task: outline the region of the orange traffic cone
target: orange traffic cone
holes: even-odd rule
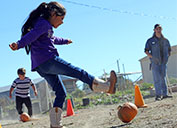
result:
[[[72,104],[70,99],[67,99],[67,115],[65,116],[71,116],[75,114],[73,110]]]
[[[142,96],[138,85],[135,85],[135,105],[139,108],[143,108],[148,106],[145,104],[144,103],[143,97]]]

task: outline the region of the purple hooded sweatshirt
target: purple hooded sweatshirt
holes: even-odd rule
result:
[[[53,36],[53,30],[52,26],[48,21],[41,17],[36,21],[36,22],[33,29],[25,35],[17,42],[18,44],[18,49],[23,48],[27,45],[30,44],[31,44],[31,61],[32,71],[35,71],[35,68],[39,66],[41,64],[52,58],[54,58],[54,56],[59,56],[59,55],[56,48],[55,49],[54,44],[62,45],[63,44],[67,44],[69,40]]]

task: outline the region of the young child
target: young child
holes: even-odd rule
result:
[[[29,17],[25,23],[22,28],[22,36],[20,40],[15,43],[9,45],[12,50],[17,50],[25,47],[27,54],[31,53],[32,71],[36,71],[43,77],[44,77],[51,86],[55,92],[56,97],[54,102],[53,107],[50,111],[50,118],[51,128],[63,128],[61,121],[61,116],[63,104],[65,100],[66,94],[62,85],[62,82],[59,75],[64,75],[76,78],[89,85],[91,89],[95,92],[103,92],[111,94],[115,94],[115,85],[117,80],[116,73],[113,71],[110,72],[110,81],[104,81],[94,77],[82,69],[76,67],[59,57],[57,50],[54,46],[54,44],[58,45],[69,44],[73,42],[69,39],[65,39],[53,36],[53,27],[56,28],[62,24],[66,13],[66,9],[62,5],[57,2],[53,2],[47,3],[43,2],[34,10],[30,13]]]
[[[37,95],[37,91],[35,86],[32,82],[30,78],[26,77],[25,78],[26,70],[23,68],[19,68],[17,71],[17,73],[19,77],[14,80],[12,85],[10,89],[9,97],[12,98],[12,93],[14,89],[15,88],[16,88],[15,92],[16,100],[16,108],[18,112],[19,116],[20,115],[23,113],[22,108],[23,103],[25,104],[28,110],[28,114],[31,118],[32,114],[32,105],[31,103],[29,91],[30,91],[30,87],[31,85],[34,91],[36,97]]]

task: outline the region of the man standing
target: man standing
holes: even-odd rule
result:
[[[147,40],[145,47],[145,52],[149,58],[150,58],[152,71],[154,83],[156,95],[155,100],[161,100],[165,98],[170,98],[173,96],[168,96],[168,94],[166,82],[166,66],[168,61],[168,57],[170,56],[171,49],[169,41],[163,36],[162,32],[162,28],[160,24],[156,24],[154,27],[154,33],[152,37]]]

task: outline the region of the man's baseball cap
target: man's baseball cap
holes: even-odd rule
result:
[[[155,24],[154,26],[154,30],[155,29],[158,27],[162,28],[160,24]]]

